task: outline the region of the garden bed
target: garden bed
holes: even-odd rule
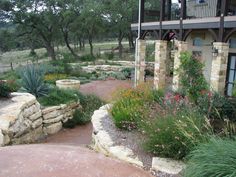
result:
[[[179,175],[170,174],[163,172],[169,170],[170,173],[175,172],[179,170],[179,167],[183,164],[171,160],[155,159],[156,163],[152,164],[153,160],[153,155],[144,151],[140,143],[144,138],[140,132],[136,131],[122,131],[116,128],[115,124],[114,124],[110,115],[109,114],[108,110],[111,105],[105,105],[98,110],[94,112],[92,119],[93,127],[93,133],[94,149],[105,154],[128,162],[135,165],[143,168],[146,170],[151,170],[153,175],[160,177],[164,176],[167,177],[176,177]],[[162,160],[161,164],[158,168],[159,171],[155,171],[154,166],[156,165]],[[174,164],[174,166],[168,166],[169,164],[172,165]]]

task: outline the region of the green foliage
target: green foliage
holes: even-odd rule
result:
[[[90,55],[84,55],[80,57],[80,60],[85,62],[88,61],[95,61],[96,59],[94,56],[89,54]]]
[[[65,53],[62,53],[63,58],[63,62],[66,63],[72,63],[76,61],[75,57],[70,53],[69,53],[63,52]]]
[[[114,52],[109,52],[111,53],[105,53],[105,58],[108,60],[113,60],[114,58]]]
[[[231,177],[236,176],[236,141],[229,140],[215,139],[211,139],[210,143],[200,145],[200,146],[190,153],[189,160],[187,164],[187,167],[184,173],[184,177],[217,177],[215,176],[224,177]]]
[[[9,97],[10,95],[10,88],[7,84],[6,82],[2,81],[0,81],[0,98],[3,97]]]
[[[208,85],[204,77],[203,72],[203,64],[198,60],[192,57],[190,53],[186,52],[182,52],[184,53],[181,53],[180,60],[181,63],[179,69],[178,67],[178,71],[180,78],[182,92],[186,95],[188,95],[192,100],[196,102],[198,98],[201,94],[201,91],[206,90],[208,90]]]
[[[46,74],[51,74],[60,73],[64,73],[64,66],[62,65],[56,64],[56,62],[52,62],[48,63],[41,63],[39,67],[40,67],[40,71],[41,70]]]
[[[133,99],[131,100],[127,98],[123,98],[114,104],[111,112],[115,124],[118,128],[126,130],[132,130],[137,128],[137,122],[142,119],[141,118],[142,114],[140,110],[142,106],[141,100],[137,99]]]
[[[16,71],[8,71],[0,75],[0,80],[16,80],[20,78],[19,73],[18,75]]]
[[[25,67],[21,74],[22,81],[21,84],[22,88],[19,90],[21,91],[30,93],[37,97],[44,96],[46,96],[49,90],[48,86],[44,83],[44,72],[42,72],[39,68],[39,67],[33,65],[29,65]]]
[[[234,85],[232,95],[234,97],[236,97],[236,82],[235,80]]]
[[[152,153],[161,157],[164,157],[176,159],[182,159],[197,145],[202,142],[204,142],[208,139],[205,131],[209,131],[205,120],[201,114],[192,110],[185,110],[175,114],[169,113],[166,115],[159,115],[153,120],[149,120],[143,121],[141,126],[143,131],[144,131],[147,139],[144,145],[146,150]]]
[[[146,57],[147,61],[154,61],[155,59],[155,54],[154,56],[155,48],[155,44],[156,43],[147,45],[146,52]]]
[[[119,91],[117,95],[116,96],[116,101],[113,105],[113,106],[111,110],[111,114],[113,118],[115,124],[118,128],[126,130],[132,130],[137,128],[138,122],[142,120],[146,115],[147,111],[148,105],[148,101],[152,98],[150,90],[151,89],[141,86],[135,89],[128,89]]]
[[[126,79],[125,75],[121,72],[102,72],[99,78],[101,80],[105,80],[107,78],[114,78],[120,80],[125,80]]]
[[[121,71],[127,79],[131,79],[132,74],[134,71],[134,69],[132,68],[123,68],[125,69],[121,69],[123,70]]]
[[[197,106],[199,107],[199,111],[200,111],[206,115],[207,115],[208,118],[213,119],[219,119],[223,120],[224,119],[228,119],[234,121],[236,120],[236,116],[235,118],[236,112],[236,104],[234,99],[230,99],[223,96],[218,93],[214,92],[213,93],[209,92],[202,92],[201,96],[197,99]]]
[[[56,87],[54,88],[52,88],[48,94],[49,95],[47,95],[43,97],[38,98],[38,101],[44,106],[54,106],[62,104],[65,104],[74,101],[78,101],[78,99],[77,92],[72,90],[68,90],[60,89]]]
[[[72,128],[76,126],[77,125],[83,125],[91,121],[91,118],[95,110],[96,110],[102,106],[103,104],[103,102],[97,96],[93,95],[84,95],[79,92],[78,91],[77,95],[80,101],[81,107],[81,108],[76,110],[73,116],[73,119],[67,121],[63,126],[67,128]]]
[[[162,104],[164,96],[165,96],[165,94],[163,90],[152,90],[152,94],[153,98],[154,101],[160,104]]]

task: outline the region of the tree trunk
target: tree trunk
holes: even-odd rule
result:
[[[131,49],[132,51],[135,47],[135,45],[133,39],[132,31],[131,30],[128,36],[129,42],[130,51]]]
[[[82,46],[84,50],[85,48],[85,40],[83,36],[82,41]]]
[[[68,32],[67,32],[62,29],[62,31],[64,39],[65,42],[67,47],[71,53],[74,57],[76,59],[80,58],[79,57],[74,51],[71,47],[69,43],[68,34]]]
[[[55,61],[56,60],[55,49],[54,51],[54,46],[50,45],[52,44],[48,44],[47,43],[46,48],[48,54],[51,58],[51,59]]]
[[[83,39],[79,38],[79,48],[81,52],[83,46],[82,45],[82,40]]]
[[[121,31],[119,31],[118,41],[119,55],[120,60],[122,57],[123,52],[123,48],[122,43],[123,35]]]
[[[88,42],[89,40],[90,49],[90,53],[93,57],[94,56],[93,53],[93,48],[92,37],[89,37]]]

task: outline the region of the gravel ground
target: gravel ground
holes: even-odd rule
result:
[[[150,170],[152,162],[152,154],[145,152],[142,148],[142,143],[144,140],[144,138],[139,132],[135,131],[129,132],[131,131],[122,131],[116,128],[111,118],[112,117],[107,117],[102,120],[102,124],[104,128],[105,132],[106,130],[117,147],[118,146],[124,146],[129,148],[133,151],[135,156],[139,156],[137,157],[142,161],[144,165],[144,169],[148,171]],[[152,170],[151,173],[153,175],[157,177],[178,177],[180,176],[168,174],[160,172],[157,172]]]

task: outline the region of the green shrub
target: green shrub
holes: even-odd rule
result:
[[[177,159],[182,159],[197,145],[202,142],[207,141],[207,136],[206,132],[210,131],[206,125],[208,125],[202,115],[192,110],[187,111],[186,110],[175,113],[177,114],[170,113],[166,115],[161,115],[157,116],[154,120],[144,120],[140,126],[146,136],[146,142],[144,143],[144,147],[147,151],[159,156],[160,157],[170,158]]]
[[[22,88],[19,90],[21,91],[30,93],[37,97],[44,96],[46,96],[49,90],[48,86],[44,83],[44,72],[42,72],[39,68],[39,67],[33,65],[29,65],[25,67],[21,74],[22,82],[22,84],[21,82]]]
[[[67,128],[72,128],[76,126],[77,125],[82,125],[87,123],[91,121],[91,118],[95,110],[99,109],[103,104],[103,102],[97,96],[93,95],[84,95],[79,92],[77,92],[77,95],[80,101],[81,107],[83,107],[75,111],[74,116],[73,114],[73,119],[67,121],[63,126]]]
[[[125,68],[120,71],[123,73],[123,74],[127,79],[131,79],[132,73],[134,72],[134,68]]]
[[[200,145],[200,146],[193,151],[191,152],[184,175],[186,177],[232,177],[236,176],[236,141],[228,140],[216,139],[212,139],[209,143]]]
[[[49,93],[45,96],[38,99],[39,102],[44,106],[54,106],[62,104],[65,104],[74,101],[78,101],[78,97],[76,91],[70,90],[68,90],[60,89],[56,87],[52,89],[51,89]]]
[[[83,61],[95,61],[96,59],[96,57],[91,55],[84,55],[80,57],[80,60]]]
[[[0,80],[15,80],[20,79],[20,75],[15,71],[8,71],[0,75]]]
[[[111,53],[105,53],[105,58],[108,60],[113,60],[114,58],[114,52],[109,52]]]
[[[149,61],[154,61],[155,59],[154,50],[155,52],[155,44],[148,44],[146,50],[146,60]]]
[[[65,53],[62,53],[63,58],[63,62],[66,63],[72,63],[76,61],[75,57],[70,53],[69,53],[63,52]]]
[[[2,81],[0,81],[0,98],[3,97],[9,97],[10,95],[10,88],[7,84],[6,82]]]
[[[157,90],[156,89],[152,90],[152,92],[153,100],[158,103],[162,104],[163,102],[163,100],[165,95],[163,90]]]
[[[147,110],[146,107],[148,107],[148,100],[149,102],[151,97],[150,88],[148,87],[143,87],[141,84],[140,86],[134,89],[128,89],[119,91],[117,95],[116,94],[116,99],[111,110],[111,114],[113,118],[113,120],[116,126],[121,129],[128,130],[132,130],[137,128],[138,122],[142,120],[146,115]]]
[[[208,118],[213,119],[219,119],[223,120],[224,119],[228,119],[234,121],[236,120],[236,104],[235,99],[227,98],[223,96],[218,93],[214,92],[202,92],[201,96],[197,99],[197,106],[199,107],[199,111],[200,111],[206,115],[207,115]]]
[[[200,96],[201,96],[201,92],[204,90],[208,90],[208,85],[204,77],[203,72],[203,65],[199,60],[192,57],[190,53],[186,52],[182,52],[184,53],[181,53],[180,60],[181,63],[179,69],[178,67],[178,71],[180,78],[181,88],[183,93],[188,96],[189,96],[195,103]]]
[[[46,74],[55,74],[64,73],[64,68],[62,64],[62,66],[60,65],[52,64],[54,63],[53,61],[51,65],[50,63],[41,63],[40,66],[40,70],[41,70]]]

